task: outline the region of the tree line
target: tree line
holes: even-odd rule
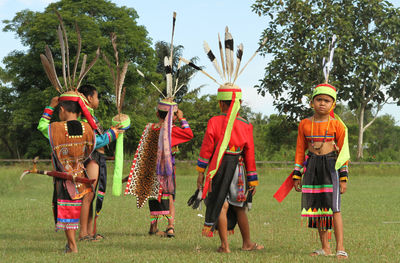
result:
[[[400,96],[399,88],[400,50],[400,12],[387,1],[276,1],[256,0],[252,6],[254,13],[269,18],[268,26],[260,37],[268,36],[269,41],[262,50],[263,54],[273,54],[273,59],[265,68],[265,76],[256,87],[262,96],[269,92],[274,98],[274,104],[280,113],[267,116],[253,112],[249,106],[242,106],[241,115],[253,124],[257,160],[294,160],[298,120],[311,114],[308,101],[312,88],[322,80],[322,57],[326,55],[330,36],[337,34],[339,38],[330,82],[338,88],[341,103],[336,110],[349,127],[349,140],[352,156],[374,161],[400,161],[400,150],[396,139],[400,132],[400,127],[396,126],[394,118],[388,115],[377,116],[384,102],[397,101]],[[4,21],[4,31],[14,32],[24,45],[28,48],[26,52],[14,51],[3,59],[4,67],[0,69],[0,158],[31,158],[38,155],[47,159],[50,153],[48,143],[36,129],[37,124],[44,108],[57,93],[48,80],[40,63],[39,54],[44,52],[45,44],[49,45],[53,52],[57,69],[61,68],[59,46],[56,33],[58,23],[54,10],[61,12],[68,33],[71,51],[74,55],[77,39],[74,30],[75,22],[79,25],[82,37],[82,53],[88,55],[89,61],[98,47],[110,57],[114,57],[109,37],[112,32],[117,33],[119,56],[131,61],[125,81],[126,91],[123,112],[129,115],[133,124],[126,133],[125,148],[126,154],[133,154],[146,123],[158,121],[155,114],[159,93],[150,85],[150,80],[160,87],[165,87],[162,59],[169,51],[169,42],[157,42],[153,47],[145,27],[137,24],[138,15],[133,8],[119,7],[107,0],[86,0],[82,1],[62,0],[51,4],[42,12],[23,10],[17,13],[12,20]],[[181,145],[178,158],[195,160],[198,156],[208,119],[220,112],[215,95],[200,95],[201,87],[190,87],[190,76],[194,73],[189,67],[183,67],[180,77],[184,84],[177,97],[180,107],[187,118],[195,136],[191,142]],[[105,62],[100,59],[87,76],[86,83],[96,86],[102,98],[96,114],[105,128],[111,126],[111,119],[117,112],[114,102],[112,79]],[[179,56],[183,54],[184,48],[178,45],[175,49],[174,66],[176,70]],[[136,72],[136,68],[145,73],[146,79],[141,78]],[[114,146],[110,145],[106,151],[112,156]]]

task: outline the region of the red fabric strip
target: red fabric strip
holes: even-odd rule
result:
[[[273,196],[278,202],[282,202],[290,192],[294,186],[293,177],[292,179],[293,173],[293,171],[287,178],[277,191]]]
[[[218,92],[242,92],[242,90],[240,89],[218,89]],[[232,100],[233,101],[234,101],[233,97]]]
[[[70,96],[63,96],[58,98],[61,101],[73,101],[78,102],[81,108],[83,114],[92,128],[92,129],[96,129],[98,128],[96,124],[82,99],[80,97]]]

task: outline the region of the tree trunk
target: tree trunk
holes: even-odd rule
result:
[[[364,116],[366,104],[361,104],[360,108],[359,121],[359,130],[358,134],[357,153],[357,160],[359,160],[363,158],[363,143],[364,125]]]
[[[14,158],[15,157],[15,153],[11,147],[10,146],[6,138],[2,137],[1,136],[2,143],[3,141],[4,147],[5,145],[10,155],[10,158]]]

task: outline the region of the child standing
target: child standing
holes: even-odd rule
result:
[[[132,194],[137,196],[138,200],[137,204],[138,208],[142,207],[147,198],[149,202],[150,218],[151,222],[149,232],[150,235],[156,235],[170,237],[175,237],[174,220],[175,222],[175,208],[174,203],[176,190],[175,173],[175,155],[179,144],[189,141],[193,138],[193,133],[181,110],[178,109],[178,105],[170,98],[162,100],[158,103],[156,115],[158,119],[158,123],[151,123],[147,124],[136,152],[129,177],[127,179],[127,184],[125,194]],[[164,217],[168,219],[168,226],[164,232],[158,230],[158,221]],[[170,175],[162,175],[159,168],[163,170],[169,170]],[[173,125],[176,119],[179,120],[181,127]],[[151,187],[143,187],[147,185]],[[148,169],[143,168],[148,166]]]
[[[224,56],[221,42],[219,42],[222,70],[208,44],[204,40],[204,49],[208,57],[223,80],[222,84],[199,67],[181,57],[181,60],[204,74],[219,85],[217,97],[222,114],[211,118],[208,123],[206,133],[205,133],[196,168],[198,172],[197,188],[202,191],[202,199],[205,199],[206,208],[205,221],[202,234],[211,238],[217,228],[221,243],[218,252],[229,253],[228,232],[232,233],[237,222],[242,236],[242,250],[261,250],[265,247],[251,241],[249,224],[246,212],[248,198],[255,194],[255,188],[258,184],[258,176],[256,170],[253,137],[253,126],[239,115],[242,95],[242,90],[235,85],[235,81],[250,61],[240,70],[241,61],[243,53],[243,44],[238,45],[236,60],[236,68],[234,61],[234,42],[227,26],[225,32],[225,56]],[[265,44],[265,39],[256,53]],[[204,173],[208,166],[206,177]]]
[[[92,128],[88,123],[77,121],[78,118],[81,113],[81,107],[77,100],[81,100],[80,94],[70,91],[52,99],[49,107],[46,108],[39,123],[38,129],[49,139],[52,150],[52,159],[54,168],[58,171],[65,172],[78,177],[87,177],[83,162],[87,159],[94,149],[95,143],[95,136]],[[75,233],[78,228],[82,202],[82,198],[92,191],[91,185],[74,182],[58,178],[54,178],[53,207],[54,218],[56,226],[56,230],[65,230],[67,241],[66,250],[67,254],[71,252],[78,253],[75,237]],[[49,124],[54,108],[59,104],[59,117],[61,121]]]
[[[101,210],[103,203],[106,190],[107,180],[107,171],[104,147],[113,141],[117,139],[119,134],[124,131],[117,128],[120,126],[110,128],[104,132],[98,120],[94,115],[94,110],[98,108],[99,104],[99,95],[97,90],[94,86],[86,84],[79,87],[78,91],[84,95],[86,99],[87,107],[98,127],[95,131],[96,137],[96,144],[95,151],[91,154],[89,159],[85,163],[85,167],[87,170],[88,175],[90,179],[96,179],[94,184],[96,192],[90,193],[83,198],[81,217],[81,227],[79,235],[79,241],[97,241],[103,239],[103,235],[97,233],[96,224],[96,220]],[[93,224],[93,200],[96,195],[95,219]]]
[[[250,236],[250,231],[246,209],[246,201],[245,192],[251,195],[255,194],[255,189],[258,184],[254,155],[253,128],[249,122],[238,115],[234,121],[229,141],[219,167],[209,186],[210,190],[205,201],[206,206],[207,206],[203,231],[203,235],[208,236],[213,236],[213,232],[217,229],[221,242],[218,252],[230,253],[228,238],[228,232],[232,234],[236,223],[238,223],[242,236],[243,241],[242,250],[260,250],[265,247],[251,241]],[[199,173],[197,183],[198,189],[202,189],[204,181],[204,172],[208,165],[209,161],[214,155],[218,155],[217,147],[224,138],[224,125],[230,107],[234,102],[226,98],[230,96],[234,89],[237,97],[242,91],[236,86],[227,85],[219,88],[218,93],[219,104],[222,114],[214,117],[209,120],[203,141],[198,161],[197,170]],[[213,169],[209,166],[208,173]]]
[[[336,242],[336,254],[338,258],[347,258],[348,256],[344,249],[343,240],[343,225],[340,207],[341,203],[340,194],[345,193],[347,188],[349,152],[347,138],[347,128],[338,116],[332,113],[336,103],[336,89],[332,86],[328,84],[322,84],[315,87],[313,92],[311,106],[314,110],[314,114],[311,118],[304,119],[299,123],[295,163],[295,167],[292,177],[295,190],[302,193],[302,209],[301,216],[308,218],[308,226],[311,228],[317,228],[320,236],[322,248],[311,253],[312,256],[321,255],[330,255],[331,251],[328,240],[329,231],[334,227]],[[305,173],[303,179],[300,171],[304,164]],[[309,152],[305,157],[305,151]]]

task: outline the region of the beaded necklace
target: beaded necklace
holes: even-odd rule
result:
[[[319,151],[320,151],[320,150],[324,144],[326,140],[329,127],[330,123],[330,114],[328,117],[328,122],[324,137],[322,142],[320,146],[321,147],[315,147],[315,144],[313,136],[314,117],[313,115],[312,119],[311,134],[311,145],[314,150]]]

